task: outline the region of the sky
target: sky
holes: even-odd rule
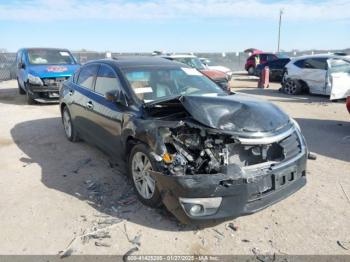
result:
[[[0,47],[12,52],[22,47],[60,47],[75,50],[83,49],[97,51],[130,52],[150,52],[156,50],[162,50],[166,52],[237,52],[252,47],[267,51],[276,51],[277,47],[279,12],[283,9],[281,33],[281,50],[341,49],[350,47],[350,0],[292,0],[288,1],[264,0],[104,0],[0,0]]]

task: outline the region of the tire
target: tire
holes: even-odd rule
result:
[[[26,94],[25,90],[21,87],[19,82],[17,78],[18,88],[19,94],[22,95]]]
[[[157,170],[157,164],[150,155],[150,151],[148,147],[144,144],[138,143],[132,149],[129,156],[128,163],[128,172],[133,182],[134,187],[138,197],[141,202],[146,205],[150,207],[159,207],[161,204],[161,196],[157,188],[155,179],[151,175],[147,173],[147,170]]]
[[[62,111],[61,118],[62,116],[62,121],[65,133],[66,136],[69,141],[73,142],[77,142],[79,139],[78,135],[76,131],[73,123],[71,117],[71,115],[67,106],[65,106]]]
[[[299,95],[301,93],[302,89],[302,87],[299,81],[290,79],[287,79],[283,84],[283,92],[290,95]]]
[[[252,66],[248,68],[248,75],[254,75],[255,73],[255,68]]]
[[[35,101],[29,93],[27,90],[26,95],[26,100],[28,105],[33,105],[37,103]]]

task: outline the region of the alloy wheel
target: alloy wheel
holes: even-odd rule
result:
[[[69,114],[68,110],[65,109],[63,113],[63,123],[65,132],[67,137],[70,138],[71,138],[72,134],[72,127],[71,118]]]
[[[155,181],[151,176],[149,172],[149,171],[153,170],[151,162],[147,155],[141,152],[137,152],[133,157],[132,162],[132,175],[134,182],[136,188],[139,194],[145,199],[151,199],[155,191]]]
[[[285,93],[292,95],[294,95],[297,91],[297,85],[294,80],[289,80],[284,83],[284,89]]]

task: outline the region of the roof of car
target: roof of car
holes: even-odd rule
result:
[[[112,59],[102,59],[98,60],[90,61],[87,63],[92,63],[96,62],[103,63],[116,66],[120,68],[136,67],[140,66],[159,66],[161,65],[166,66],[170,66],[189,67],[185,65],[184,64],[165,59],[160,57],[144,56],[122,56],[120,57],[116,57]]]
[[[305,55],[297,57],[294,57],[293,60],[307,59],[310,58],[344,58],[344,56],[337,55],[333,54],[315,54],[313,55]]]
[[[189,54],[174,54],[172,55],[165,55],[162,57],[177,58],[196,58],[197,56]]]
[[[29,48],[21,48],[21,50],[60,50],[69,51],[68,49],[64,48],[54,48],[38,47],[31,47]]]

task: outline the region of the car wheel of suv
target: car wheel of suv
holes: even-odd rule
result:
[[[298,81],[290,79],[289,79],[285,81],[283,85],[283,92],[290,95],[297,95],[301,93],[301,89],[302,89],[301,85]]]
[[[71,141],[71,142],[75,142],[78,141],[78,136],[73,124],[70,113],[67,107],[65,106],[62,111],[62,120],[64,129],[67,139]]]
[[[161,199],[160,194],[156,186],[156,181],[148,171],[156,170],[156,164],[154,160],[150,157],[150,151],[146,145],[142,144],[136,144],[132,149],[129,158],[128,165],[129,173],[133,180],[133,183],[137,193],[138,197],[142,203],[148,206],[153,207],[158,207],[161,203]]]
[[[21,87],[19,82],[17,78],[18,88],[19,94],[24,95],[26,93],[24,89]]]
[[[248,73],[250,75],[254,75],[255,71],[255,69],[252,65],[250,68],[249,66]]]

